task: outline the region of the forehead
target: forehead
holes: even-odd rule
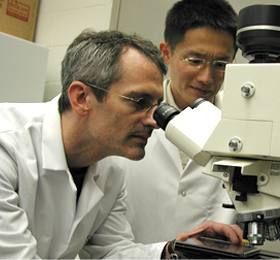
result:
[[[229,56],[233,58],[235,51],[235,45],[234,41],[235,41],[234,37],[228,32],[224,30],[220,29],[215,29],[205,26],[207,27],[200,27],[191,29],[186,32],[184,36],[184,40],[176,46],[181,47],[189,51],[197,52],[199,54],[206,55],[209,53],[213,54],[217,56]]]
[[[163,80],[163,74],[155,63],[150,59],[136,49],[132,47],[126,47],[123,51],[121,58],[122,74],[121,79],[117,83],[112,85],[111,89],[117,89],[123,93],[137,92],[141,92],[149,94],[155,96],[162,96],[163,86],[162,88]]]

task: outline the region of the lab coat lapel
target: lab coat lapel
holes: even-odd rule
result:
[[[76,220],[74,220],[78,222],[82,220],[82,218],[92,210],[94,206],[96,206],[101,199],[104,195],[104,194],[97,185],[95,181],[99,177],[97,174],[93,174],[93,173],[96,169],[96,165],[92,165],[88,171],[85,177],[84,183],[77,207]]]
[[[68,247],[69,250],[64,252],[59,258],[69,258],[73,257],[74,252],[76,252],[80,250],[87,240],[87,237],[91,229],[93,224],[93,220],[95,220],[99,210],[99,203],[104,196],[104,194],[97,185],[95,181],[98,177],[98,175],[93,173],[97,167],[92,165],[89,169],[85,177],[84,183],[80,197],[78,202],[75,220],[73,226]]]

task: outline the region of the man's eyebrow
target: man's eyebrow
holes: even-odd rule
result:
[[[152,94],[142,91],[134,91],[130,92],[128,95],[127,93],[127,97],[136,98],[136,99],[139,98],[147,98],[152,100],[156,99]],[[158,104],[160,104],[163,100],[163,96],[157,99]]]
[[[200,53],[196,51],[191,51],[186,54],[184,55],[188,56],[186,55],[191,55],[195,56],[199,58],[205,59],[205,55],[206,57],[207,55]],[[230,60],[230,56],[226,54],[224,55],[218,55],[217,58],[216,56],[214,60],[222,60],[226,61]]]
[[[132,97],[143,98],[141,97],[148,98],[153,98],[153,96],[149,93],[141,91],[133,91],[128,94],[127,95],[127,96]]]

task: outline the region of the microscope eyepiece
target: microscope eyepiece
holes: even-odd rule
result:
[[[161,103],[157,108],[154,113],[154,118],[157,123],[158,126],[164,130],[169,122],[171,120],[183,110],[179,110],[172,106],[165,103]],[[189,107],[193,109],[197,107],[202,103],[206,101],[206,100],[202,98],[199,98],[193,102]]]
[[[181,112],[182,111],[178,110],[172,106],[162,103],[156,109],[153,116],[158,126],[164,130],[171,119]]]

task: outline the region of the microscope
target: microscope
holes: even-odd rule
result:
[[[280,5],[252,5],[241,10],[238,17],[237,45],[241,50],[244,57],[249,60],[249,64],[229,64],[226,68],[223,95],[222,109],[220,110],[210,102],[200,98],[183,111],[179,111],[172,107],[162,103],[154,112],[154,118],[160,127],[165,130],[165,134],[168,139],[198,164],[204,167],[203,173],[216,177],[222,180],[236,210],[238,222],[242,224],[248,240],[251,245],[262,245],[266,239],[271,241],[279,239],[280,234],[280,86]]]

